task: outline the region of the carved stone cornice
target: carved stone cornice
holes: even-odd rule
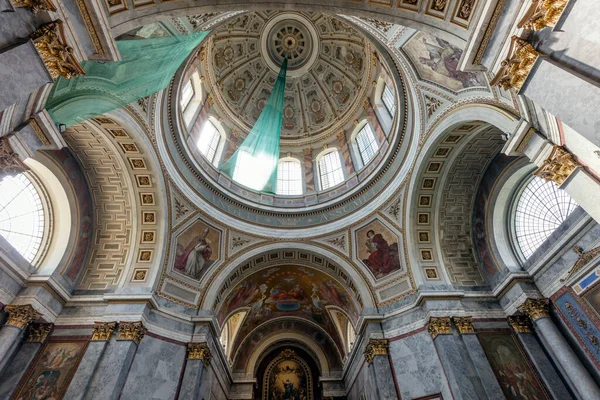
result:
[[[573,266],[567,273],[567,277],[561,280],[562,283],[568,280],[578,272],[584,267],[592,260],[600,254],[600,245],[586,252],[585,253],[581,247],[574,247],[573,251],[579,255],[578,259]]]
[[[64,33],[62,20],[57,20],[41,26],[30,36],[45,65],[53,79],[56,80],[59,76],[67,79],[85,74],[85,70],[81,66],[73,53],[73,48],[68,45]]]
[[[17,327],[21,329],[25,329],[29,324],[41,316],[41,313],[37,312],[31,305],[6,305],[3,310],[8,313],[8,319],[5,325]]]
[[[527,78],[535,62],[540,55],[538,51],[534,49],[532,45],[525,40],[517,36],[513,36],[511,42],[507,57],[502,62],[500,68],[490,83],[493,85],[501,87],[505,90],[515,89],[518,92]]]
[[[206,342],[191,342],[187,344],[187,351],[188,359],[193,359],[202,360],[207,368],[208,367],[212,358],[210,350]]]
[[[561,146],[555,145],[547,159],[543,163],[533,174],[547,181],[551,181],[560,186],[574,171],[577,167],[582,166],[574,160],[572,154],[570,153]]]
[[[528,317],[523,315],[517,316],[508,316],[508,322],[512,328],[516,333],[527,333],[531,332],[530,321]]]
[[[134,342],[139,345],[139,343],[145,334],[146,329],[143,326],[142,321],[136,322],[120,322],[119,325],[118,337],[117,340],[122,341],[130,340]]]
[[[94,341],[106,341],[110,340],[110,338],[116,327],[117,323],[115,322],[96,322],[95,325],[91,340]]]
[[[386,339],[370,339],[368,343],[365,348],[364,355],[367,363],[371,364],[375,356],[382,355],[387,355],[389,348],[389,341]]]
[[[19,174],[29,169],[21,160],[16,152],[14,152],[10,143],[8,137],[5,136],[0,139],[0,178],[7,176],[14,176]]]
[[[463,317],[452,317],[452,320],[454,324],[460,333],[461,334],[471,334],[475,333],[472,318],[471,316],[467,316]]]
[[[11,4],[16,8],[25,8],[31,12],[36,13],[42,11],[56,11],[57,9],[55,5],[53,4],[51,0],[10,0]]]
[[[428,325],[428,331],[434,340],[438,335],[445,334],[451,334],[451,321],[450,317],[430,317]]]
[[[551,27],[555,26],[563,12],[569,0],[532,0],[530,5],[523,17],[517,24],[518,28],[523,28],[536,31],[544,29],[546,27]]]
[[[27,336],[26,342],[35,343],[44,343],[47,339],[49,335],[53,328],[53,323],[34,323],[29,326]]]
[[[549,317],[549,308],[547,299],[536,299],[528,298],[522,305],[518,307],[518,311],[519,311],[525,314],[533,321],[535,321],[541,318]]]

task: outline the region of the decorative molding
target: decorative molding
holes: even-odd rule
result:
[[[579,247],[574,247],[573,251],[579,255],[578,259],[573,266],[567,273],[567,277],[561,280],[562,283],[568,280],[578,272],[592,260],[600,254],[600,245],[586,252],[583,251],[583,248]]]
[[[389,345],[389,341],[386,339],[370,339],[368,343],[365,348],[364,353],[365,358],[368,364],[371,364],[373,361],[375,356],[384,355],[388,355]]]
[[[541,30],[547,27],[551,27],[555,26],[563,12],[569,0],[532,0],[530,5],[523,17],[518,23],[516,27],[537,31]]]
[[[28,121],[31,128],[42,144],[42,145],[47,146],[51,145],[51,143],[43,131],[42,128],[35,118],[31,117]]]
[[[507,57],[502,62],[500,68],[494,77],[490,82],[491,85],[500,87],[507,91],[511,89],[519,91],[527,78],[533,66],[540,54],[532,45],[525,40],[517,36],[512,37]]]
[[[574,160],[572,154],[567,151],[563,146],[555,145],[547,159],[543,163],[534,173],[534,175],[544,179],[544,180],[553,182],[559,186],[573,173],[575,169],[582,165]]]
[[[473,63],[475,65],[480,65],[483,58],[484,53],[490,40],[492,36],[495,31],[496,26],[502,11],[503,11],[505,2],[507,0],[499,0],[495,7],[491,18],[486,29],[482,40],[476,53]]]
[[[528,298],[522,305],[518,307],[518,311],[519,311],[525,314],[533,321],[535,321],[541,318],[549,317],[549,308],[547,299],[536,299]]]
[[[535,128],[529,128],[529,129],[517,146],[515,149],[515,152],[520,153],[522,153],[524,149],[533,137],[536,131]]]
[[[522,315],[518,316],[508,316],[508,322],[512,328],[516,333],[527,333],[531,332],[531,327],[529,317]]]
[[[212,357],[210,350],[206,342],[191,342],[187,344],[187,351],[188,359],[194,359],[203,360],[205,367],[209,367]]]
[[[17,327],[21,329],[25,329],[29,324],[41,316],[41,313],[37,312],[31,305],[27,304],[28,305],[6,305],[3,310],[8,313],[8,319],[5,325]]]
[[[471,316],[466,316],[464,317],[452,317],[452,321],[460,333],[461,334],[471,334],[475,333],[472,318]]]
[[[0,141],[0,177],[9,176],[14,176],[19,174],[30,169],[20,160],[18,153],[14,152],[7,136],[3,136]]]
[[[56,80],[59,76],[67,79],[85,74],[85,70],[81,66],[73,53],[73,48],[68,45],[64,33],[63,23],[60,19],[41,26],[30,36],[45,65],[53,79]]]
[[[428,118],[432,118],[431,117],[437,110],[442,103],[438,98],[432,96],[424,95],[425,98],[427,113]]]
[[[439,335],[447,334],[451,334],[451,321],[450,317],[430,317],[428,325],[428,330],[433,340]]]
[[[95,325],[91,340],[94,341],[106,341],[110,340],[110,338],[116,327],[117,323],[115,322],[96,322]]]
[[[133,341],[138,345],[141,340],[145,334],[146,329],[143,326],[142,321],[136,322],[120,322],[119,325],[118,337],[117,340],[121,341],[125,341],[129,340]]]
[[[10,0],[11,4],[16,8],[25,8],[31,12],[35,14],[41,11],[56,11],[57,9],[51,0]]]
[[[47,339],[49,335],[53,328],[54,324],[50,323],[34,323],[29,326],[28,331],[27,337],[26,341],[32,343],[44,343]]]
[[[87,8],[87,6],[84,0],[75,0],[77,6],[84,23],[86,29],[88,33],[94,48],[95,54],[104,55],[105,53],[104,49],[100,40],[93,21]]]

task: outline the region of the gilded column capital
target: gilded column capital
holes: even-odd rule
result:
[[[54,326],[52,323],[34,323],[29,326],[26,342],[35,343],[44,343],[47,339]]]
[[[7,305],[3,308],[8,314],[8,319],[5,325],[17,327],[21,329],[25,329],[29,324],[41,316],[41,313],[37,312],[31,305]]]
[[[508,316],[508,322],[512,328],[516,333],[526,333],[531,332],[530,322],[528,317],[524,315],[517,316]]]
[[[3,136],[0,141],[0,176],[14,176],[23,172],[29,169],[21,160],[16,152],[14,152],[7,136]]]
[[[365,348],[364,354],[366,361],[370,364],[372,363],[375,356],[382,355],[387,355],[389,347],[389,341],[386,339],[370,339]]]
[[[533,174],[547,181],[551,181],[559,186],[573,173],[575,169],[581,165],[575,161],[571,153],[569,152],[561,146],[555,145],[547,159],[543,163]]]
[[[117,322],[95,322],[95,325],[91,340],[94,341],[107,341],[109,340],[117,325]]]
[[[517,36],[512,37],[507,57],[502,62],[500,68],[489,84],[501,87],[505,90],[515,89],[516,91],[520,90],[540,54],[532,45],[525,40]]]
[[[12,5],[16,8],[25,8],[31,12],[36,13],[42,11],[56,11],[57,9],[55,5],[53,4],[51,0],[10,0]]]
[[[143,326],[142,321],[136,322],[120,322],[119,325],[118,336],[117,340],[121,341],[125,341],[129,340],[133,341],[138,345],[144,335],[146,330]]]
[[[545,28],[546,27],[551,27],[555,26],[563,12],[569,0],[532,0],[529,7],[522,18],[517,25],[518,27],[537,31]]]
[[[345,130],[341,129],[343,130],[339,130],[336,134],[337,139],[341,142],[344,143],[346,142],[346,134]]]
[[[187,349],[188,359],[195,359],[202,360],[207,368],[208,367],[212,358],[210,350],[206,342],[191,342],[187,344]]]
[[[522,305],[518,307],[518,311],[519,311],[525,314],[533,321],[535,321],[541,318],[549,317],[549,308],[547,299],[536,299],[528,298]]]
[[[434,340],[438,335],[445,334],[451,334],[451,321],[450,317],[430,317],[428,325],[428,331]]]
[[[302,149],[304,156],[312,156],[313,150],[311,147],[307,147]]]
[[[472,318],[471,316],[467,316],[463,317],[452,317],[452,320],[454,324],[460,333],[461,334],[471,334],[475,333]]]

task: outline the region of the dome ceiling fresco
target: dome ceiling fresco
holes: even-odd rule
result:
[[[211,37],[207,60],[209,67],[207,73],[209,84],[219,103],[241,131],[248,131],[255,122],[264,106],[276,79],[283,58],[286,54],[289,59],[285,96],[282,139],[292,140],[334,133],[336,128],[340,128],[361,104],[357,99],[362,99],[369,86],[370,67],[369,54],[372,46],[358,31],[336,18],[318,13],[272,12],[254,12],[239,17],[232,22],[219,27]]]

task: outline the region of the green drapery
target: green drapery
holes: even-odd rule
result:
[[[82,66],[87,74],[70,79],[58,78],[51,91],[45,106],[55,123],[63,124],[67,127],[124,106],[166,88],[177,70],[188,56],[206,36],[209,32],[197,32],[192,34],[134,40],[123,40],[115,42],[123,60],[116,62],[83,62]]]
[[[224,173],[237,182],[252,189],[268,193],[275,193],[277,180],[277,170],[280,148],[280,134],[282,121],[286,75],[288,61],[285,57],[277,79],[263,110],[248,135],[230,159],[219,168]]]

